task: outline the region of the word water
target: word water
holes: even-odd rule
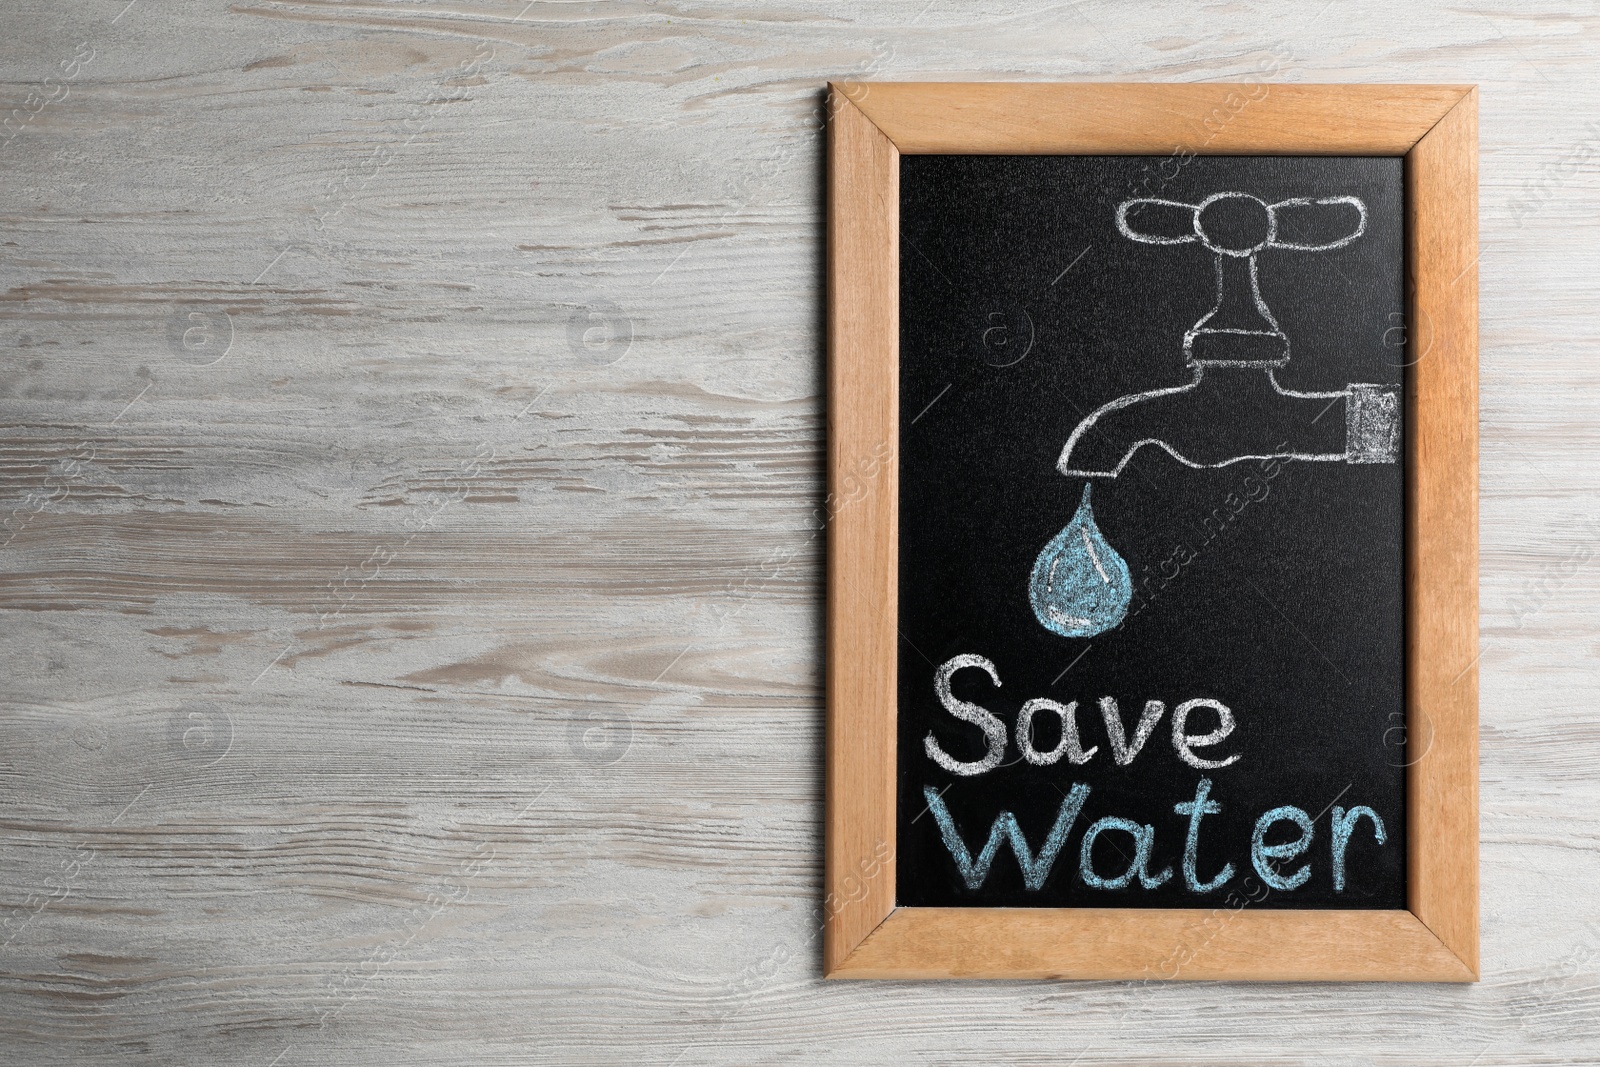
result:
[[[1029,580],[1029,600],[1036,618],[1049,631],[1065,637],[1091,637],[1116,627],[1125,617],[1133,595],[1133,585],[1127,564],[1104,538],[1095,521],[1090,499],[1091,485],[1086,485],[1077,511],[1067,526],[1046,545],[1034,563]]]
[[[980,851],[975,857],[956,825],[940,791],[928,785],[923,794],[968,891],[983,887],[1003,843],[1009,845],[1021,869],[1026,890],[1042,890],[1090,794],[1090,786],[1076,782],[1062,800],[1057,818],[1036,854],[1012,811],[998,814]],[[1144,889],[1155,889],[1175,876],[1171,867],[1150,871],[1155,842],[1155,827],[1112,815],[1090,824],[1081,837],[1077,872],[1083,884],[1093,889],[1120,890],[1137,883]],[[1295,890],[1306,884],[1313,874],[1310,858],[1294,866],[1311,848],[1316,837],[1313,817],[1300,808],[1286,804],[1263,813],[1254,825],[1250,846],[1250,863],[1266,885],[1281,892]],[[1202,877],[1200,846],[1202,818],[1222,812],[1222,805],[1210,798],[1211,779],[1200,779],[1193,800],[1175,803],[1173,813],[1187,818],[1187,831],[1181,865],[1183,881],[1189,891],[1201,895],[1221,888],[1235,875],[1235,865],[1228,861],[1208,877]],[[1350,808],[1333,807],[1329,855],[1335,892],[1343,892],[1346,885],[1346,855],[1360,819],[1370,822],[1372,841],[1380,847],[1388,842],[1383,821],[1373,809],[1363,805]],[[1125,835],[1125,842],[1107,836],[1126,865],[1121,871],[1107,872],[1095,868],[1095,841],[1111,834]],[[1269,844],[1268,837],[1282,837],[1277,824],[1291,824],[1299,836]]]

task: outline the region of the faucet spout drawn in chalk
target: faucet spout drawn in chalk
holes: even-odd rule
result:
[[[1185,332],[1182,348],[1192,376],[1186,384],[1118,397],[1083,418],[1066,441],[1056,467],[1065,476],[1116,478],[1141,446],[1159,447],[1187,466],[1205,469],[1251,459],[1277,458],[1361,464],[1397,462],[1401,406],[1394,386],[1355,383],[1336,391],[1300,392],[1280,385],[1276,372],[1289,362],[1290,341],[1262,297],[1258,280],[1258,255],[1266,251],[1321,252],[1342,248],[1361,236],[1368,220],[1365,205],[1356,197],[1297,198],[1270,204],[1247,194],[1225,191],[1195,204],[1148,198],[1126,200],[1116,210],[1116,225],[1124,237],[1143,243],[1165,245],[1197,243],[1212,255],[1216,284],[1214,304]],[[1286,228],[1327,229],[1338,226],[1324,241],[1291,240],[1283,235]]]

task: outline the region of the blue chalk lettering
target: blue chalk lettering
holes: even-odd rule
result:
[[[1374,810],[1363,805],[1346,810],[1337,806],[1332,809],[1332,854],[1334,887],[1336,892],[1341,892],[1345,886],[1345,854],[1349,839],[1358,819],[1364,816],[1370,819],[1373,825],[1375,842],[1380,845],[1385,844],[1387,839],[1383,822]]]
[[[1190,817],[1182,865],[1185,881],[1190,890],[1197,893],[1208,893],[1225,884],[1234,875],[1234,868],[1231,862],[1226,864],[1215,878],[1208,882],[1201,882],[1197,875],[1199,824],[1204,815],[1220,813],[1222,805],[1208,799],[1212,783],[1209,778],[1202,778],[1198,784],[1194,801],[1177,803],[1174,807],[1175,813]]]
[[[951,854],[968,889],[977,890],[983,885],[1003,840],[1009,841],[1023,874],[1026,889],[1036,891],[1041,889],[1090,791],[1087,785],[1075,784],[1070,793],[1063,801],[1054,825],[1036,858],[1011,811],[1001,811],[993,823],[987,842],[975,861],[971,855],[938,791],[929,785],[924,788],[925,796],[941,832],[944,843]]]
[[[1310,862],[1289,876],[1280,875],[1268,861],[1278,859],[1293,859],[1308,849],[1313,840],[1314,830],[1312,819],[1306,812],[1296,806],[1284,805],[1266,812],[1257,820],[1252,836],[1251,857],[1255,870],[1270,887],[1280,890],[1292,890],[1303,886],[1310,878]],[[1268,846],[1264,840],[1267,831],[1276,821],[1294,821],[1299,827],[1302,835],[1294,841]]]
[[[1173,874],[1170,866],[1154,877],[1150,875],[1148,869],[1154,837],[1153,827],[1117,817],[1106,817],[1097,821],[1085,832],[1080,849],[1080,874],[1086,884],[1093,888],[1106,889],[1122,889],[1129,885],[1136,874],[1143,888],[1152,889],[1166,882]],[[1097,837],[1105,830],[1118,830],[1128,833],[1134,838],[1136,847],[1135,856],[1124,873],[1116,878],[1103,878],[1094,871],[1092,861],[1092,848]]]

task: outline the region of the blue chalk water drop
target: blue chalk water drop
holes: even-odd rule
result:
[[[1079,507],[1068,525],[1046,545],[1034,564],[1029,581],[1029,600],[1038,621],[1047,629],[1064,637],[1090,637],[1114,628],[1123,621],[1132,598],[1133,586],[1127,564],[1103,537],[1096,525],[1090,501],[1090,486],[1086,485]]]

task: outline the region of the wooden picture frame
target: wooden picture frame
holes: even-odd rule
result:
[[[839,978],[1011,978],[1474,981],[1478,978],[1477,89],[1466,85],[1283,85],[1048,83],[845,83],[830,86],[828,207],[829,467],[825,976]],[[899,157],[903,154],[1166,154],[1186,148],[1200,155],[1380,155],[1404,157],[1410,372],[1406,387],[1407,908],[1403,910],[900,908],[895,907],[899,256]]]

